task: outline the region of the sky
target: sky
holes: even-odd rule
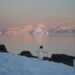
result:
[[[75,26],[75,0],[0,0],[0,30],[4,30],[9,28],[12,27],[17,27],[21,28],[26,26],[27,24],[31,24],[35,26],[38,24],[41,24],[39,23],[51,26],[56,25],[60,25],[60,26],[62,25],[67,26],[65,25],[70,26]]]

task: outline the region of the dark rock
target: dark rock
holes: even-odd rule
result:
[[[55,62],[62,63],[72,66],[73,66],[73,62],[75,58],[72,56],[71,56],[64,54],[52,54],[51,59],[51,60]]]
[[[47,57],[44,57],[43,60],[46,60],[51,61],[51,58]]]
[[[5,45],[1,44],[0,45],[0,52],[3,52],[8,53],[7,49],[6,49]]]
[[[32,55],[30,51],[23,51],[18,55],[29,57],[37,58],[37,57]]]

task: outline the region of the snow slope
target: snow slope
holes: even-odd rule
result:
[[[15,55],[4,53],[0,53],[0,75],[75,75],[75,68],[73,67],[68,66],[63,64],[60,64],[52,62],[46,61],[42,61],[38,59],[34,58],[29,58],[17,55]]]

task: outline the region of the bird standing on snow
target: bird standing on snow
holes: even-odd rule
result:
[[[39,48],[37,55],[38,53],[38,58],[41,60],[43,60],[43,46],[40,46],[40,50]]]

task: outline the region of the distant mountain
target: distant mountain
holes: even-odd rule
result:
[[[49,35],[53,35],[64,34],[68,35],[66,34],[70,35],[73,34],[74,36],[75,32],[75,25],[71,26],[48,26],[43,24],[39,24],[35,26],[31,25],[32,24],[28,24],[26,25],[22,28],[12,27],[5,30],[1,30],[0,32],[0,36],[2,34],[7,34],[5,35],[9,34],[7,35],[12,34],[16,34],[20,32],[24,34],[37,35],[45,35],[43,34]]]
[[[55,31],[58,33],[67,33],[69,30],[70,29],[64,28],[60,28]]]
[[[36,25],[38,26],[34,28],[32,32],[32,34],[37,35],[41,35],[45,34],[48,35],[49,34],[48,29],[48,27],[46,25],[40,24],[38,25]]]
[[[72,29],[72,33],[75,33],[75,29]]]
[[[3,32],[0,32],[0,36],[2,33]]]
[[[19,29],[16,27],[12,27],[14,28],[10,28],[4,33],[7,34],[15,34],[19,32]]]
[[[74,34],[75,32],[75,28],[70,28],[66,27],[68,28],[61,27],[57,29],[56,32],[57,33],[63,34],[61,33],[66,34]]]
[[[22,34],[23,33],[26,34],[30,33],[33,29],[33,25],[29,24],[25,26],[21,29]]]

